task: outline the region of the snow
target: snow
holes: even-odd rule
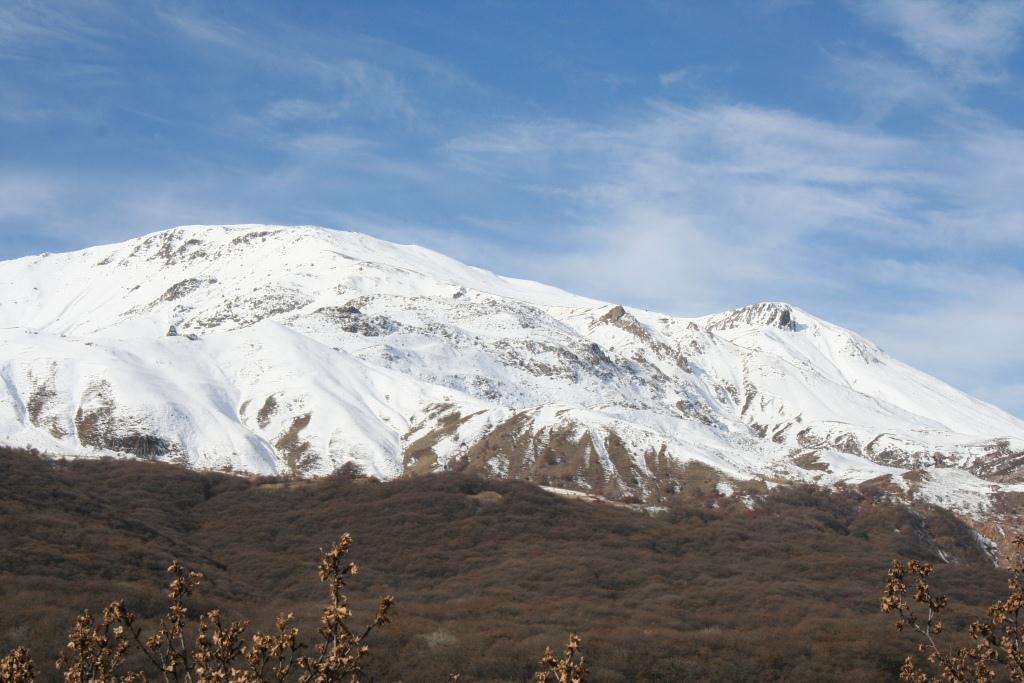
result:
[[[360,234],[304,226],[187,226],[76,252],[35,256],[0,263],[0,442],[82,457],[129,456],[125,437],[153,436],[168,448],[156,455],[195,467],[265,473],[325,474],[349,461],[384,479],[402,474],[406,445],[433,433],[437,467],[441,468],[516,415],[541,445],[555,432],[590,438],[593,454],[609,478],[621,475],[606,444],[615,435],[641,477],[654,477],[644,456],[662,451],[678,462],[697,461],[723,472],[723,478],[855,482],[928,468],[917,495],[957,510],[985,509],[996,484],[978,476],[997,448],[1024,451],[1024,422],[893,359],[867,340],[788,304],[773,302],[698,318],[680,318],[632,308],[612,316],[615,306],[533,282],[499,276],[417,246],[393,244]],[[798,454],[814,451],[818,468],[800,467]],[[489,466],[500,474],[509,464],[496,458]],[[1024,490],[1004,480],[1001,491]],[[180,336],[165,336],[173,324]]]

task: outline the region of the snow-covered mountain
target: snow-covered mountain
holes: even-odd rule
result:
[[[497,276],[419,247],[396,245],[359,234],[309,227],[188,226],[72,253],[42,255],[0,263],[0,442],[74,456],[127,455],[178,461],[194,467],[265,473],[325,474],[350,461],[381,478],[458,466],[616,497],[656,502],[699,481],[726,490],[741,481],[812,480],[827,484],[873,480],[899,494],[923,497],[964,513],[1009,514],[1024,492],[1024,422],[897,361],[860,336],[783,303],[762,303],[702,318],[680,318],[584,298],[541,284]]]

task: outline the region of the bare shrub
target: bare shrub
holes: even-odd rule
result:
[[[293,614],[278,616],[272,633],[256,632],[246,640],[247,621],[224,622],[220,610],[213,609],[200,617],[194,638],[189,636],[189,611],[183,600],[192,595],[203,579],[203,574],[189,570],[176,560],[167,568],[169,604],[157,630],[145,638],[134,613],[128,610],[123,599],[109,604],[98,619],[87,610],[81,613],[69,634],[66,649],[55,662],[66,683],[146,683],[159,677],[166,683],[254,683],[296,681],[300,683],[359,683],[363,674],[363,661],[371,652],[366,640],[374,630],[389,623],[394,597],[382,595],[374,619],[360,630],[351,626],[352,611],[345,590],[348,578],[359,572],[357,563],[345,560],[353,541],[347,532],[327,550],[322,548],[318,568],[319,579],[328,586],[329,600],[320,615],[317,640],[310,646],[299,641],[299,629],[292,625]],[[556,659],[548,648],[541,664],[549,666],[558,683],[584,683],[587,672],[578,636],[572,635],[563,659]],[[27,649],[19,647],[0,660],[0,683],[33,683],[36,679],[35,665]],[[127,662],[132,651],[140,652],[149,663],[148,669],[129,669]],[[548,673],[537,673],[536,681],[549,681]],[[460,677],[452,673],[447,680],[453,683]]]
[[[1010,559],[1009,591],[1007,597],[992,604],[985,620],[975,620],[969,627],[970,645],[951,650],[939,644],[939,637],[944,631],[942,614],[949,604],[947,597],[934,593],[929,581],[933,565],[912,560],[905,565],[898,561],[893,561],[881,602],[881,612],[897,614],[896,628],[901,631],[909,628],[919,636],[918,652],[926,657],[927,667],[923,668],[913,656],[907,657],[900,671],[901,680],[917,683],[985,683],[998,680],[1024,681],[1024,624],[1021,620],[1021,611],[1024,607],[1024,536],[1019,535],[1013,540],[1014,551]],[[912,595],[908,582],[914,583]]]
[[[584,683],[588,670],[586,664],[586,659],[581,652],[581,640],[578,635],[572,634],[561,659],[555,657],[549,646],[540,664],[548,669],[539,671],[535,674],[534,678],[537,683],[547,683],[553,679],[556,683]]]
[[[19,683],[35,680],[34,664],[31,656],[25,648],[19,647],[0,660],[0,683]]]
[[[390,596],[381,597],[374,621],[358,632],[348,626],[352,615],[345,592],[346,578],[358,572],[358,565],[345,559],[353,539],[347,532],[331,547],[320,552],[319,579],[329,587],[329,601],[322,611],[318,633],[319,639],[311,648],[299,642],[299,630],[291,624],[292,616],[279,615],[273,633],[256,632],[246,640],[247,621],[224,622],[220,610],[211,610],[200,618],[194,639],[187,638],[188,610],[183,599],[192,595],[204,577],[175,561],[168,567],[170,603],[156,631],[145,639],[135,617],[120,600],[109,605],[98,622],[88,611],[81,613],[70,635],[66,651],[57,661],[67,683],[103,682],[130,683],[150,680],[145,671],[122,671],[129,651],[134,645],[167,683],[246,683],[260,681],[286,681],[295,673],[299,682],[359,681],[362,658],[370,653],[365,640],[376,627],[388,623],[388,613],[395,600]],[[310,655],[298,654],[307,649]]]

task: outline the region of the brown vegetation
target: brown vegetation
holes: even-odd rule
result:
[[[349,627],[352,611],[345,591],[348,578],[358,573],[358,564],[345,560],[352,544],[352,536],[346,532],[335,545],[321,552],[318,568],[320,580],[328,586],[329,602],[322,610],[317,631],[320,639],[312,647],[299,641],[300,630],[291,624],[295,615],[278,615],[273,633],[256,632],[246,640],[247,621],[224,622],[220,610],[215,609],[200,617],[197,627],[191,623],[184,599],[192,595],[204,576],[175,561],[167,568],[170,603],[155,632],[145,638],[135,616],[121,599],[106,606],[99,621],[87,610],[78,616],[63,652],[56,661],[56,668],[62,670],[65,683],[144,683],[161,677],[165,683],[353,683],[364,680],[364,661],[371,652],[367,640],[373,630],[390,622],[389,614],[395,599],[388,594],[380,598],[375,618],[360,632]],[[558,683],[585,683],[587,671],[578,636],[573,635],[562,659],[556,659],[548,647],[540,664],[550,670],[537,672],[534,679],[540,683],[553,679]],[[0,683],[35,683],[37,671],[28,649],[20,646],[0,660]],[[127,660],[133,649],[144,657],[141,668],[130,667]],[[449,682],[458,681],[458,674],[448,677]]]
[[[259,479],[190,471],[176,466],[134,461],[56,461],[0,450],[0,653],[24,645],[36,653],[58,652],[67,642],[67,628],[82,607],[99,608],[122,595],[142,628],[155,630],[165,610],[164,572],[175,558],[204,575],[202,590],[191,598],[190,615],[218,610],[222,630],[244,616],[256,624],[275,624],[276,614],[292,612],[301,633],[315,633],[322,609],[319,593],[301,570],[305,558],[314,558],[322,538],[348,528],[359,541],[359,589],[348,593],[352,612],[375,615],[378,595],[398,595],[393,624],[373,635],[373,655],[363,663],[365,677],[381,681],[440,681],[457,671],[461,681],[525,681],[534,675],[537,654],[575,629],[586,635],[588,679],[597,683],[637,681],[721,681],[854,682],[894,680],[905,656],[877,612],[876,579],[894,556],[935,561],[935,575],[954,589],[946,628],[967,627],[970,615],[998,596],[1005,574],[994,568],[970,532],[949,513],[933,508],[908,509],[856,491],[824,492],[809,487],[779,488],[762,496],[754,509],[705,487],[682,486],[693,493],[666,513],[651,516],[615,507],[560,498],[524,482],[487,480],[455,472],[379,483],[347,471],[323,480]],[[53,681],[61,674],[37,658],[37,676]],[[147,665],[134,650],[124,664],[134,671]],[[16,656],[3,665],[16,671],[25,662]]]
[[[394,601],[390,595],[381,598],[375,619],[360,633],[351,629],[348,624],[352,615],[345,592],[346,578],[358,572],[357,564],[344,561],[353,540],[345,533],[336,544],[320,553],[319,577],[329,588],[329,601],[321,613],[317,643],[312,647],[299,642],[299,629],[292,625],[293,615],[278,615],[273,633],[256,632],[246,640],[247,621],[223,622],[220,610],[210,610],[194,625],[183,599],[192,595],[203,577],[175,561],[166,570],[172,576],[168,585],[170,602],[154,633],[143,638],[143,629],[122,599],[106,606],[98,620],[87,610],[79,615],[55,667],[63,671],[64,683],[142,683],[160,677],[167,683],[253,683],[295,681],[301,683],[358,682],[363,671],[362,660],[370,653],[365,641],[373,630],[389,621],[388,613]],[[18,647],[0,662],[1,683],[32,683],[35,679],[35,666],[26,648]],[[128,665],[132,651],[144,657],[139,669]]]

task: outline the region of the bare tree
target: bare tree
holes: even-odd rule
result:
[[[909,629],[919,636],[918,652],[924,656],[927,663],[923,668],[914,656],[908,656],[900,671],[901,680],[917,683],[986,683],[997,680],[1024,682],[1024,624],[1021,620],[1021,611],[1024,607],[1024,536],[1017,536],[1013,541],[1007,597],[991,605],[985,619],[974,621],[969,628],[970,644],[956,649],[944,648],[937,637],[944,632],[942,613],[948,606],[948,598],[934,593],[929,581],[933,568],[932,564],[912,561],[905,565],[897,560],[892,563],[881,603],[883,613],[896,613],[896,628],[901,631]],[[912,594],[908,582],[913,584]]]

